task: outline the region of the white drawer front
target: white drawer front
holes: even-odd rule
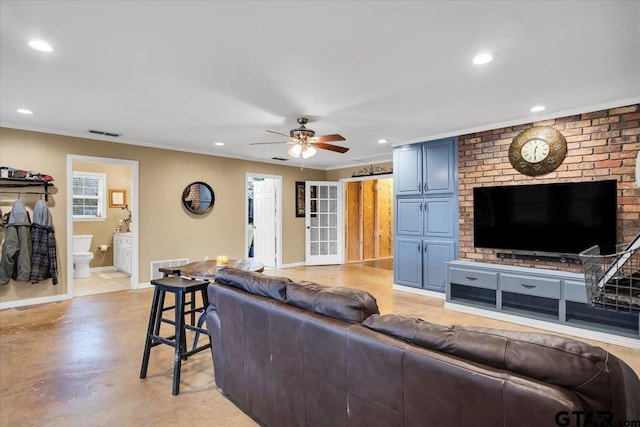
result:
[[[526,276],[503,274],[501,277],[501,290],[503,291],[529,295],[556,299],[560,299],[561,290],[560,285],[560,280],[552,280]]]
[[[470,269],[450,268],[450,282],[456,284],[464,285],[488,289],[497,289],[497,273],[493,273]]]

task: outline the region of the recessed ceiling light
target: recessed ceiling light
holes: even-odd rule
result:
[[[225,145],[224,142],[221,142],[217,141],[219,142],[214,142],[214,145],[219,146],[223,146]]]
[[[30,110],[22,108],[21,108],[16,111],[22,114],[29,115],[33,114],[34,113]]]
[[[33,40],[28,43],[30,47],[37,50],[45,52],[49,52],[53,51],[53,50],[52,46],[45,42],[41,40]]]
[[[479,65],[485,64],[492,61],[493,58],[491,54],[485,53],[481,53],[474,57],[473,62],[474,64]]]
[[[537,105],[539,106],[535,106],[530,109],[531,112],[540,112],[545,110],[545,107],[541,105]]]
[[[380,144],[384,144],[388,142],[388,140],[384,139],[379,139],[377,142]]]

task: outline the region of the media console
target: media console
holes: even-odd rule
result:
[[[454,309],[545,329],[551,329],[562,332],[556,325],[598,332],[597,336],[586,334],[581,336],[609,342],[619,343],[615,340],[607,340],[605,334],[634,339],[623,339],[621,344],[640,348],[640,317],[638,312],[618,312],[592,307],[588,304],[583,274],[576,273],[457,260],[447,262],[446,275],[446,308]]]

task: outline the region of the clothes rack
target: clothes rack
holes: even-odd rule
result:
[[[0,193],[23,195],[24,194],[34,194],[43,196],[44,200],[48,202],[49,194],[49,187],[54,185],[50,182],[38,181],[31,181],[23,179],[7,178],[2,178],[0,181]],[[22,188],[28,188],[31,187],[43,187],[37,191],[20,190],[20,191],[13,189]]]

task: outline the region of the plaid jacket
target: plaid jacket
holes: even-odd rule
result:
[[[33,223],[31,232],[32,244],[30,282],[35,283],[46,279],[51,278],[54,285],[58,285],[58,278],[57,259],[55,235],[52,229]]]

